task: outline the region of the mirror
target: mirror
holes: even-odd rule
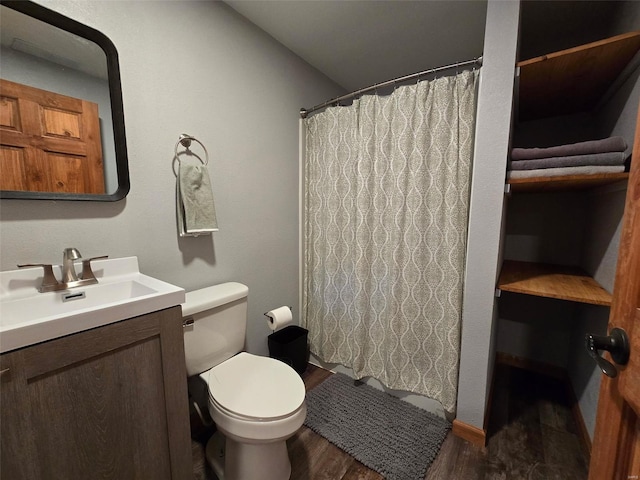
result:
[[[100,32],[32,2],[0,0],[0,76],[2,80],[0,87],[0,175],[3,179],[0,188],[0,198],[70,200],[115,201],[124,198],[130,189],[122,98],[117,51],[112,42]],[[87,174],[87,158],[91,158],[92,173]],[[39,130],[37,135],[29,130],[29,123]],[[87,187],[90,176],[95,187]],[[84,110],[77,108],[79,104],[88,105]],[[5,180],[11,176],[17,180]]]

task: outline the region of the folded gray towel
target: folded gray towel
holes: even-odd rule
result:
[[[181,237],[188,236],[197,236],[201,234],[209,234],[214,231],[218,231],[218,226],[210,179],[206,165],[179,165],[176,193],[178,229]]]
[[[600,140],[588,141],[545,148],[512,148],[511,159],[515,161],[520,160],[540,159],[554,157],[559,157],[599,153],[614,152],[624,152],[627,147],[626,141],[621,137],[615,136]]]
[[[624,172],[625,168],[623,164],[618,166],[581,166],[571,167],[551,168],[528,170],[517,170],[507,172],[507,179],[530,178],[539,177],[558,176],[583,175],[609,173],[619,173]]]
[[[624,152],[610,152],[604,153],[558,157],[554,157],[541,159],[510,161],[509,168],[513,170],[527,170],[547,168],[567,167],[597,165],[603,166],[620,165],[624,165],[626,156]]]

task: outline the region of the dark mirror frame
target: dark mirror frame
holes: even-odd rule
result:
[[[0,5],[7,7],[91,41],[100,46],[105,53],[107,61],[108,80],[115,145],[115,151],[117,170],[118,187],[114,194],[77,194],[46,192],[36,192],[0,190],[0,198],[7,199],[73,200],[94,201],[115,201],[123,199],[128,193],[130,188],[123,105],[118,57],[116,47],[105,35],[98,31],[33,2],[21,0],[0,0]]]

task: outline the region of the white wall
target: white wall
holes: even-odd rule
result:
[[[468,246],[463,309],[462,338],[457,411],[457,420],[479,428],[483,428],[486,404],[493,360],[493,332],[495,316],[494,288],[497,275],[502,213],[504,181],[508,151],[519,21],[520,3],[489,0],[487,14],[483,60],[479,93],[468,240]]]
[[[593,191],[588,197],[587,207],[590,213],[590,220],[585,232],[586,239],[582,262],[586,270],[608,291],[613,292],[615,275],[626,194],[626,187],[614,186]],[[602,373],[585,351],[582,339],[585,333],[606,334],[610,309],[584,306],[580,311],[573,333],[574,343],[569,359],[568,370],[587,429],[593,438],[598,399]],[[635,133],[638,104],[640,100],[640,57],[636,56],[634,63],[636,68],[611,96],[609,100],[598,113],[598,137],[619,135],[624,137],[628,145],[627,152],[631,152]],[[625,8],[610,35],[640,29],[640,6],[635,2],[625,2]]]
[[[249,308],[248,351],[266,354],[268,329],[262,313],[278,305],[291,305],[298,314],[298,112],[300,107],[313,105],[345,92],[221,2],[118,1],[53,0],[39,3],[101,31],[113,41],[119,53],[132,190],[124,201],[112,203],[17,200],[0,201],[0,269],[13,269],[17,263],[37,262],[60,263],[63,247],[76,246],[85,257],[107,254],[113,257],[137,255],[143,272],[190,290],[231,280],[249,285]],[[211,237],[177,239],[172,162],[177,137],[183,132],[196,135],[207,147],[220,230]]]

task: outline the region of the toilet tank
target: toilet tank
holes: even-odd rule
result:
[[[190,376],[201,373],[219,364],[238,353],[244,350],[247,318],[247,303],[248,287],[242,284],[234,282],[229,282],[186,293],[186,302],[182,304],[183,320],[187,325],[183,328],[187,373]]]

